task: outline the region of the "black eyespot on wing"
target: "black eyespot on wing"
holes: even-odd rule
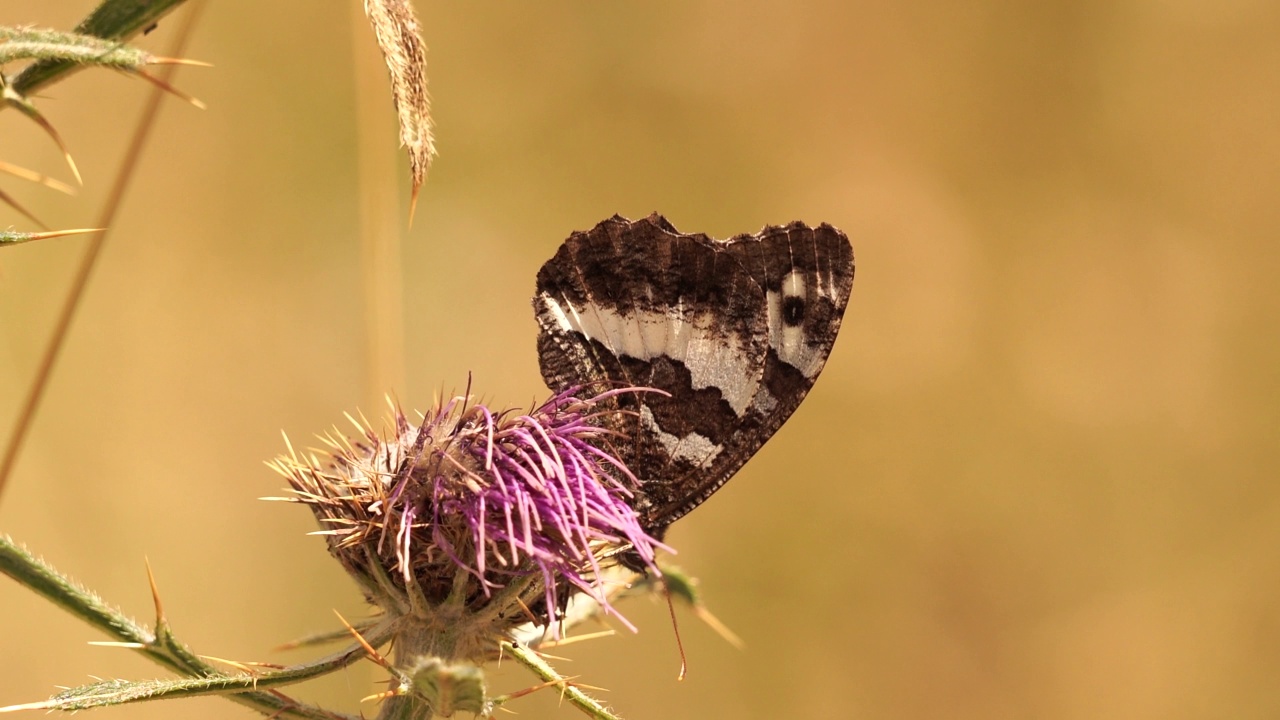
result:
[[[784,298],[782,305],[782,317],[785,324],[792,327],[801,325],[804,319],[806,304],[804,298],[796,296],[789,296]]]

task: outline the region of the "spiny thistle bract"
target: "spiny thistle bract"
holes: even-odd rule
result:
[[[363,437],[326,436],[326,455],[289,453],[271,464],[291,482],[296,501],[308,504],[325,530],[331,552],[386,614],[404,620],[396,649],[451,659],[477,661],[493,657],[499,641],[510,638],[517,627],[533,622],[558,633],[557,615],[574,592],[585,593],[605,611],[627,622],[610,607],[602,560],[628,548],[651,567],[660,542],[643,530],[631,505],[636,479],[609,451],[608,415],[619,412],[613,400],[619,393],[654,392],[636,387],[593,395],[572,387],[527,413],[508,411],[495,413],[460,396],[437,406],[417,425],[394,407],[389,437],[381,436],[365,422],[357,422]]]

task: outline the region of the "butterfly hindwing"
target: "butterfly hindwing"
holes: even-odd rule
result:
[[[854,276],[852,252],[844,235],[826,224],[813,229],[798,223],[724,241],[680,233],[659,215],[632,222],[616,216],[569,238],[539,272],[534,306],[540,329],[538,344],[542,375],[553,391],[584,384],[657,388],[668,394],[647,393],[619,396],[618,403],[631,413],[619,416],[615,449],[641,483],[636,508],[645,527],[659,531],[702,502],[730,478],[794,411],[815,380],[831,349]]]

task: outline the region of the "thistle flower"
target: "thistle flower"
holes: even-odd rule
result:
[[[492,655],[499,642],[530,621],[559,633],[556,618],[571,594],[581,592],[626,624],[610,605],[602,565],[619,550],[630,549],[650,566],[661,543],[644,530],[632,505],[637,480],[609,450],[608,414],[619,412],[612,399],[621,393],[653,391],[633,388],[592,395],[571,387],[530,412],[494,412],[461,396],[440,404],[415,425],[397,408],[393,408],[390,437],[382,437],[365,422],[355,422],[362,436],[352,440],[334,434],[324,438],[329,448],[325,456],[289,454],[271,464],[289,480],[297,500],[311,507],[328,539],[330,551],[362,586],[370,601],[404,622],[398,648],[451,659],[479,660]]]

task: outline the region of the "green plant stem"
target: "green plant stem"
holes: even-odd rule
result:
[[[75,27],[75,32],[112,40],[128,39],[159,21],[162,17],[179,5],[185,0],[105,0]],[[35,63],[21,71],[13,80],[12,87],[19,93],[27,95],[79,68],[78,64],[62,60],[50,60]]]
[[[155,636],[144,627],[107,604],[99,597],[58,572],[15,543],[6,535],[0,535],[0,572],[11,578],[119,641],[149,645],[155,641]],[[181,668],[169,658],[156,657],[157,661],[175,671]]]
[[[509,654],[543,680],[556,685],[567,699],[587,715],[598,720],[620,720],[617,716],[563,677],[534,651],[521,643],[513,642],[501,642],[501,648],[504,654]]]
[[[331,720],[345,716],[297,703],[276,693],[247,690],[291,684],[331,672],[366,657],[363,648],[356,645],[316,661],[254,676],[225,674],[193,653],[174,636],[161,620],[156,632],[152,632],[13,542],[8,536],[0,535],[0,571],[120,642],[134,645],[143,655],[174,672],[196,678],[188,681],[161,681],[114,686],[118,702],[211,694],[228,694],[229,699],[271,716]],[[363,635],[371,646],[383,645],[393,634],[392,622],[383,622]],[[99,689],[98,695],[106,695],[101,684],[85,687]]]

